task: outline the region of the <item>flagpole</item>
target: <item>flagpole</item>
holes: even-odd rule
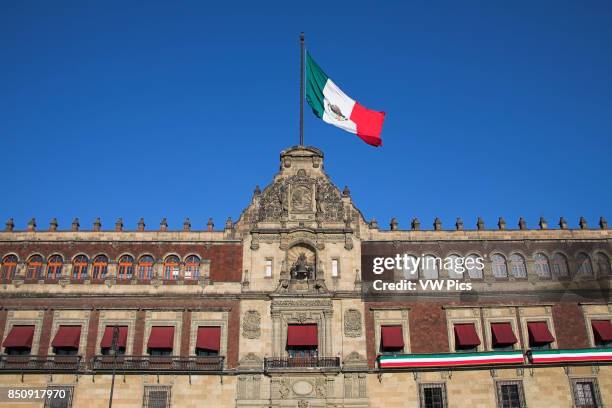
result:
[[[303,121],[304,99],[304,50],[305,44],[303,31],[300,35],[300,51],[301,55],[300,76],[300,141],[299,145],[302,146],[304,145],[304,125]]]

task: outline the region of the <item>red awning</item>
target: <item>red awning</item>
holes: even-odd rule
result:
[[[505,322],[501,323],[491,323],[492,340],[495,345],[513,345],[518,341],[512,329],[511,323]]]
[[[403,348],[404,346],[402,326],[381,326],[381,344],[383,348]]]
[[[34,334],[35,326],[31,325],[29,326],[13,326],[11,330],[7,336],[2,344],[3,347],[24,347],[31,348],[33,340]]]
[[[101,348],[112,348],[112,342],[114,326],[106,326],[100,345]],[[126,347],[127,342],[128,326],[119,326],[119,334],[117,343],[117,347]]]
[[[52,347],[68,347],[79,348],[80,337],[81,333],[81,326],[60,326],[52,342]]]
[[[593,320],[591,321],[594,333],[598,340],[602,342],[612,342],[612,323],[608,320]]]
[[[475,347],[481,344],[480,340],[476,331],[474,324],[470,323],[468,324],[455,324],[454,327],[455,337],[457,345],[461,347]]]
[[[544,344],[553,342],[554,338],[550,332],[548,326],[546,322],[528,322],[527,326],[528,326],[529,339],[530,343],[537,344]]]
[[[172,349],[174,344],[174,326],[155,326],[152,327],[147,346],[150,348],[159,348]]]
[[[306,325],[289,325],[287,335],[287,346],[318,346],[318,328],[316,324],[308,324]]]
[[[197,335],[196,347],[201,349],[215,351],[220,351],[220,345],[221,327],[199,327]]]

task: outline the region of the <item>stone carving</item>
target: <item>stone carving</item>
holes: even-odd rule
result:
[[[360,337],[362,334],[361,313],[355,309],[350,309],[345,312],[344,319],[344,328],[345,336],[350,337]]]
[[[259,204],[259,212],[256,221],[279,221],[282,217],[287,215],[289,210],[297,212],[316,212],[323,221],[343,221],[345,211],[340,194],[336,187],[325,177],[311,178],[304,172],[299,172],[295,176],[278,179],[262,192]],[[313,188],[315,192],[316,204],[313,209]],[[292,187],[291,198],[289,199],[290,186]]]
[[[357,352],[353,351],[346,356],[342,364],[348,369],[361,369],[367,366],[367,360],[364,356]]]
[[[326,383],[324,378],[317,378],[315,384],[315,390],[317,398],[326,398],[327,396],[327,390]]]
[[[263,363],[262,359],[255,354],[253,353],[249,353],[239,360],[239,365],[241,369],[258,369],[262,367],[262,363]]]
[[[289,397],[290,393],[290,383],[288,379],[287,378],[283,378],[280,382],[279,387],[279,394],[281,399],[286,399]]]
[[[294,308],[315,307],[326,307],[331,308],[332,304],[331,300],[323,299],[317,299],[313,300],[277,300],[273,302],[273,307],[290,307]]]
[[[255,310],[249,310],[244,314],[242,328],[242,333],[244,338],[251,339],[256,339],[260,337],[261,332],[260,325],[261,321],[261,317],[259,312]]]
[[[309,406],[309,402],[302,400],[301,399],[298,403],[298,408],[308,408]]]
[[[306,396],[312,393],[313,389],[313,385],[310,382],[306,381],[296,381],[293,385],[292,389],[294,394],[301,396]]]
[[[311,188],[306,185],[299,185],[294,187],[292,191],[291,198],[291,210],[295,212],[312,212],[312,192]]]

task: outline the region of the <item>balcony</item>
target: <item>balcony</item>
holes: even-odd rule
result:
[[[340,357],[289,357],[287,358],[265,358],[264,363],[264,367],[266,371],[278,371],[287,370],[292,371],[315,370],[336,371],[340,370]]]
[[[204,356],[200,357],[154,356],[144,355],[146,356],[117,356],[116,361],[113,356],[102,355],[96,356],[92,359],[92,370],[95,372],[101,372],[112,371],[114,366],[115,370],[119,372],[212,372],[218,372],[223,370],[224,357],[218,357]]]
[[[82,369],[81,364],[82,356],[47,356],[13,355],[4,355],[0,357],[0,371],[21,372],[76,372]]]

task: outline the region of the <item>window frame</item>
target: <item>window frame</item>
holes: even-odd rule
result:
[[[507,280],[509,277],[508,264],[508,260],[502,253],[496,252],[491,254],[490,258],[491,262],[491,272],[493,279],[498,280]],[[503,268],[504,272],[504,275],[496,275],[496,271],[500,269],[498,268]],[[504,262],[496,262],[493,258],[499,257]]]
[[[186,280],[196,280],[200,279],[201,267],[202,261],[201,263],[201,259],[198,255],[192,254],[185,257],[185,262],[183,274],[183,278]],[[190,272],[190,277],[187,277],[187,272]]]
[[[525,397],[524,389],[522,380],[499,380],[495,382],[497,408],[502,408],[504,407],[502,390],[504,386],[516,386],[519,399],[519,407],[514,406],[510,408],[527,408]]]
[[[89,278],[89,258],[84,254],[78,254],[73,258],[72,263],[72,269],[70,279],[73,280],[83,280]]]
[[[120,281],[130,281],[134,279],[135,263],[134,257],[128,254],[122,254],[117,262],[117,274],[116,279]],[[131,270],[131,277],[127,277],[127,272]],[[129,262],[125,260],[126,258],[131,260]]]
[[[273,277],[274,273],[274,258],[270,257],[266,257],[264,260],[264,277],[269,279]]]
[[[588,405],[578,404],[577,389],[577,384],[586,382],[591,383],[592,387],[592,394],[594,398],[595,407],[600,408],[604,406],[602,401],[599,387],[598,382],[596,377],[570,377],[569,379],[573,405],[576,408],[581,408]]]
[[[103,280],[107,278],[108,274],[109,258],[103,254],[95,256],[92,262],[92,279],[97,280]],[[104,261],[100,261],[101,258]]]
[[[39,254],[31,254],[26,263],[26,280],[35,280],[44,279],[44,257]],[[35,272],[31,275],[31,271]]]
[[[13,254],[7,254],[2,258],[1,269],[1,274],[0,278],[4,281],[9,281],[15,278],[16,276],[19,263],[19,259],[17,255]],[[7,267],[10,268],[7,272]]]
[[[172,395],[171,391],[172,387],[171,386],[149,385],[145,385],[143,392],[143,408],[160,407],[157,404],[153,405],[151,403],[151,392],[166,392],[165,403],[164,408],[170,408],[172,403]]]
[[[524,280],[528,279],[528,273],[526,259],[521,253],[515,252],[509,255],[509,277],[518,280]],[[522,276],[517,275],[515,272],[516,271],[523,274]]]
[[[180,258],[176,255],[172,254],[165,257],[163,264],[163,279],[167,281],[177,281],[182,279],[181,263]]]
[[[49,385],[45,388],[48,390],[59,390],[63,389],[66,391],[66,395],[65,399],[69,399],[66,403],[61,402],[56,399],[50,399],[45,397],[44,402],[44,408],[70,408],[73,406],[74,392],[74,386],[60,385]],[[63,405],[57,405],[61,403]]]
[[[537,251],[532,256],[534,272],[539,280],[552,280],[552,270],[551,265],[550,258],[545,252],[541,251]],[[545,268],[547,271],[547,275],[544,275],[543,273]]]
[[[137,267],[137,279],[141,281],[149,281],[155,278],[155,272],[154,270],[156,262],[155,258],[152,255],[146,254],[141,256],[138,260]]]
[[[426,404],[425,397],[425,389],[432,388],[441,390],[441,394],[442,402],[441,408],[448,408],[448,398],[446,388],[446,383],[442,382],[426,382],[428,383],[423,382],[418,384],[419,402],[419,408],[429,408]]]
[[[47,267],[46,271],[45,278],[49,280],[61,279],[64,265],[64,260],[62,256],[63,255],[55,254],[50,256],[47,263]]]

